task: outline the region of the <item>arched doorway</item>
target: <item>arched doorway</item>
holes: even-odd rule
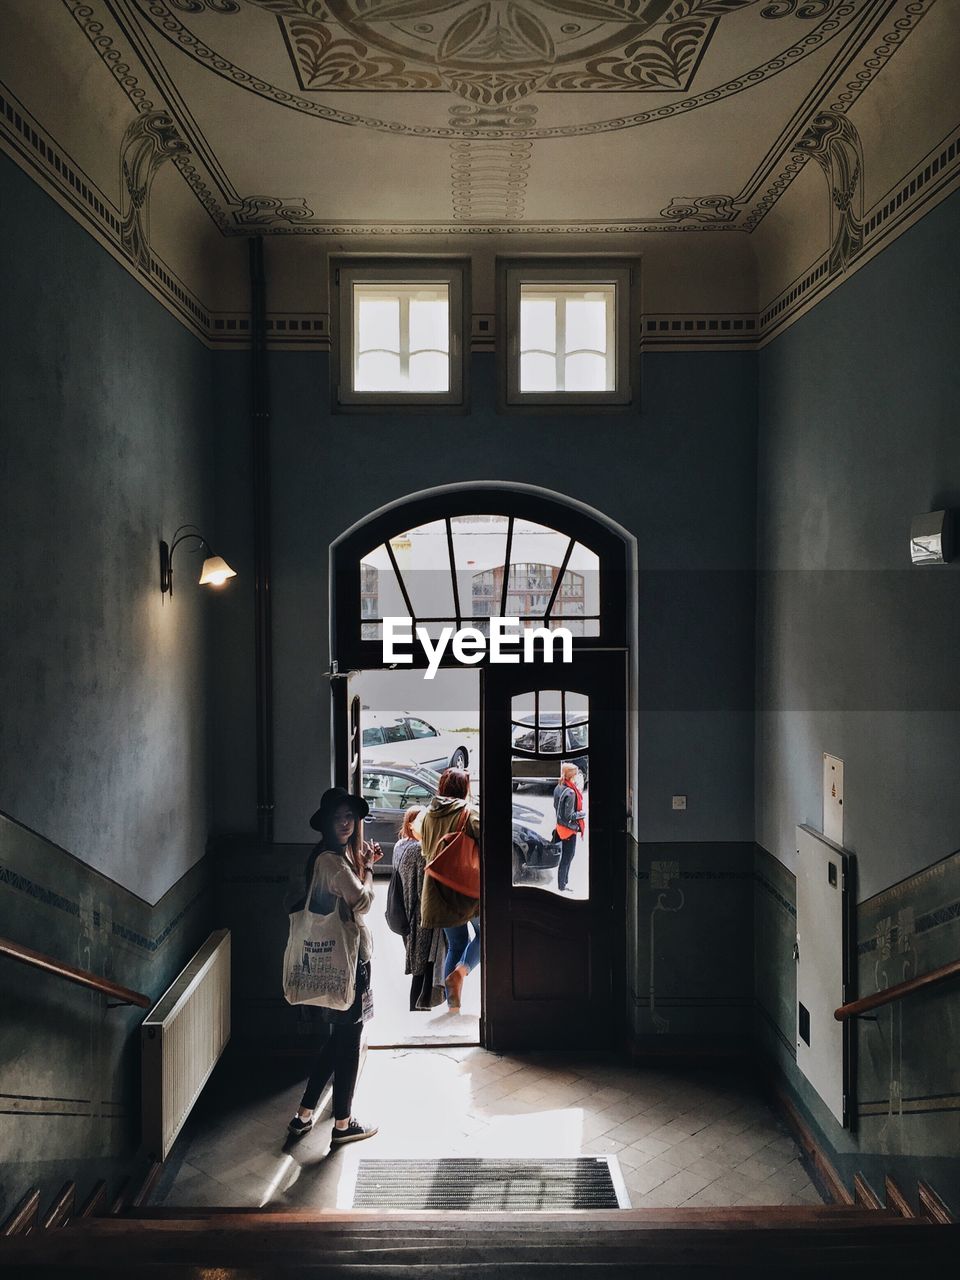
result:
[[[408,645],[411,670],[461,665],[449,644],[439,657],[436,646],[443,632],[467,626],[486,637],[495,617],[517,617],[523,625],[570,630],[570,662],[550,661],[544,644],[522,650],[506,665],[479,658],[482,758],[480,797],[483,828],[483,1043],[487,1048],[620,1045],[625,1021],[626,840],[628,727],[627,654],[632,582],[628,540],[595,513],[541,491],[491,486],[445,488],[394,505],[348,531],[332,548],[335,762],[336,781],[357,789],[362,772],[363,730],[359,699],[350,695],[350,673],[385,668],[384,619],[403,616],[425,631],[425,643]],[[554,798],[563,763],[580,769],[583,824],[557,834]],[[528,817],[534,793],[539,796],[540,832]]]

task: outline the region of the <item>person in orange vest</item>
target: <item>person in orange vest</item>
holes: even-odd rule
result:
[[[582,792],[576,784],[577,766],[569,762],[563,762],[560,767],[560,781],[554,791],[553,798],[556,817],[556,830],[562,845],[561,860],[558,869],[558,889],[573,892],[568,887],[569,870],[576,851],[577,838],[585,833],[585,812]]]

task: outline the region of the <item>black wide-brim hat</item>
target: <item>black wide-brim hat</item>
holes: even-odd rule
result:
[[[322,796],[320,806],[310,819],[309,824],[315,831],[322,831],[324,824],[334,810],[342,804],[347,804],[352,808],[357,819],[361,820],[367,817],[370,811],[368,803],[361,797],[350,794],[345,788],[337,786],[327,790]]]

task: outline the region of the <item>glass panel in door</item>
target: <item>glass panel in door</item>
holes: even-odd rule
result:
[[[589,696],[567,690],[531,690],[512,696],[510,729],[512,804],[513,883],[583,900],[589,898]]]

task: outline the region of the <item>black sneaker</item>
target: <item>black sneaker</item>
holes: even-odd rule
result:
[[[338,1129],[335,1125],[332,1130],[331,1141],[331,1148],[351,1142],[362,1140],[374,1136],[378,1131],[378,1126],[366,1127],[354,1118],[351,1118],[345,1129]]]
[[[312,1115],[306,1120],[300,1118],[299,1115],[295,1115],[290,1121],[288,1125],[288,1131],[294,1136],[298,1137],[302,1136],[311,1130],[314,1124],[314,1118]]]

